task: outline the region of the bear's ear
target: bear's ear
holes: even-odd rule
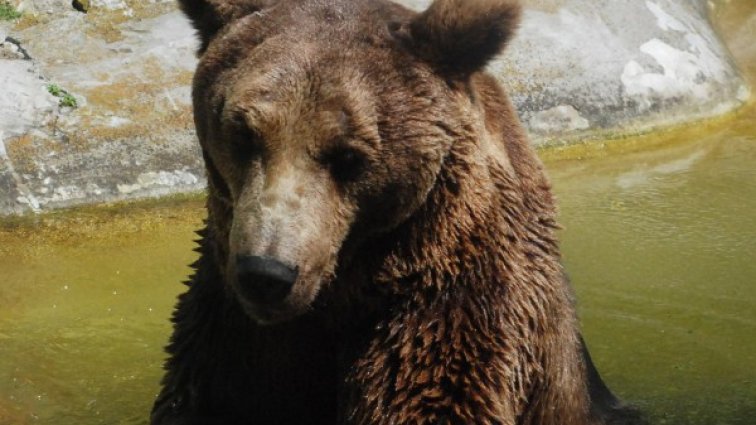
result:
[[[200,53],[204,51],[209,43],[218,31],[226,25],[238,19],[262,9],[273,1],[271,0],[178,0],[181,9],[192,22],[194,26],[198,31],[201,43]]]
[[[450,77],[460,77],[464,78],[481,69],[495,56],[501,52],[516,30],[520,20],[521,8],[517,0],[435,0],[427,9],[412,20],[409,26],[409,34],[411,46],[421,57],[436,66],[440,72],[449,74]]]

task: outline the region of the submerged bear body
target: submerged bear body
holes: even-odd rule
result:
[[[179,3],[198,29],[202,44],[193,95],[197,130],[207,167],[209,186],[207,227],[201,234],[200,258],[187,292],[179,298],[163,389],[152,413],[152,424],[435,424],[576,425],[630,423],[635,417],[612,396],[594,369],[580,337],[569,285],[563,274],[556,237],[555,208],[548,181],[502,88],[481,69],[503,48],[517,26],[520,10],[512,0],[437,0],[420,15],[383,0],[183,0]]]

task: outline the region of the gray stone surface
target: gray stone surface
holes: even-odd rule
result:
[[[559,143],[591,135],[632,133],[721,114],[740,106],[751,94],[733,63],[728,52],[712,29],[707,17],[707,2],[703,0],[648,0],[626,1],[604,0],[523,0],[526,9],[520,31],[505,53],[489,69],[507,86],[521,117],[537,143]],[[405,0],[407,4],[416,9],[423,9],[431,0]]]
[[[21,196],[18,190],[17,176],[13,173],[12,164],[7,155],[2,139],[2,135],[0,133],[0,214],[5,215],[22,213],[30,207],[23,207]]]
[[[58,110],[58,99],[49,94],[45,87],[45,82],[36,70],[31,62],[26,60],[21,60],[17,57],[13,59],[0,58],[0,87],[4,88],[0,92],[0,122],[2,126],[0,130],[5,137],[19,136],[25,134],[34,128],[47,125],[56,118]]]
[[[0,59],[0,84],[10,90],[0,91],[0,150],[0,215],[65,207],[77,204],[159,196],[180,192],[201,190],[204,186],[204,170],[193,130],[191,113],[190,82],[195,64],[196,41],[190,25],[173,6],[154,4],[151,9],[129,9],[142,16],[124,18],[121,8],[99,16],[74,12],[19,30],[6,26],[1,28],[19,41],[33,60],[23,60],[19,57]],[[54,84],[74,95],[78,108],[65,108],[58,105],[60,99],[48,94],[47,84]]]
[[[27,14],[17,23],[0,23],[0,43],[8,36],[17,41],[0,44],[0,171],[0,215],[45,210],[79,204],[155,196],[201,189],[204,185],[203,167],[191,120],[190,81],[196,61],[194,31],[169,0],[91,0],[88,14],[73,11],[69,1],[14,0]],[[537,144],[554,143],[602,133],[630,133],[719,114],[738,106],[750,93],[706,19],[704,0],[650,0],[626,2],[603,0],[525,0],[527,7],[521,30],[505,54],[489,68],[506,85],[523,120]],[[63,107],[45,88],[53,83],[75,96],[78,108]],[[423,8],[430,0],[404,0],[409,7]]]
[[[10,0],[9,4],[13,5],[16,9],[26,14],[33,13],[44,13],[48,14],[68,12],[73,10],[70,2],[62,0]]]
[[[76,13],[71,0],[6,0],[17,9],[25,13],[40,14],[49,14]],[[130,14],[129,10],[131,9],[130,2],[125,0],[79,0],[82,4],[87,3],[90,10],[95,10],[99,9],[106,10],[120,10],[125,11]],[[169,2],[174,0],[147,0],[143,2],[151,4]]]

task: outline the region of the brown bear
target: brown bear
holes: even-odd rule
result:
[[[603,385],[581,341],[570,288],[563,273],[556,237],[555,207],[548,180],[503,89],[482,68],[503,48],[517,27],[521,9],[513,0],[437,0],[421,14],[384,0],[179,0],[198,31],[202,44],[193,89],[196,128],[206,163],[209,186],[207,225],[201,236],[196,272],[178,303],[163,388],[152,412],[152,424],[241,424],[354,425],[425,424],[580,425],[630,422],[633,417]]]

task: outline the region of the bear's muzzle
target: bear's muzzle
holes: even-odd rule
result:
[[[266,256],[238,256],[236,260],[236,270],[238,285],[242,295],[250,301],[259,305],[273,305],[281,303],[290,293],[299,273],[297,267],[292,267],[276,259]]]

